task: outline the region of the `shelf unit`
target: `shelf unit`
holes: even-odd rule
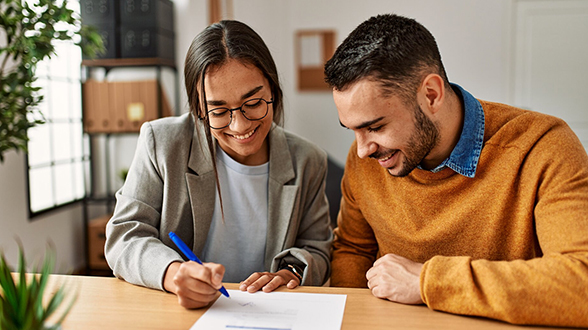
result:
[[[86,196],[83,201],[83,228],[85,235],[85,242],[84,240],[86,265],[85,274],[103,276],[112,274],[105,262],[103,251],[105,236],[104,228],[107,220],[113,212],[115,202],[114,191],[111,184],[112,179],[111,166],[111,139],[128,134],[137,135],[139,124],[135,130],[119,132],[88,132],[84,124],[84,134],[89,139],[89,167],[84,174],[87,181],[89,180],[89,186],[86,190]],[[135,68],[148,67],[156,69],[157,95],[157,118],[163,117],[163,102],[162,69],[172,69],[173,77],[175,107],[171,106],[171,115],[177,115],[176,110],[179,104],[179,88],[178,73],[174,61],[162,58],[118,58],[116,59],[105,59],[83,60],[81,65],[85,82],[91,75],[91,70],[98,68],[104,69],[107,75],[110,70],[116,68]],[[100,160],[104,175],[104,194],[97,194],[96,189],[98,183],[96,176],[98,164],[96,155],[98,151],[95,147],[93,141],[99,137],[104,137],[103,156]],[[97,204],[105,207],[105,213],[97,217],[91,218],[90,207]],[[83,109],[84,123],[86,122],[87,109]],[[100,258],[104,261],[100,267]]]

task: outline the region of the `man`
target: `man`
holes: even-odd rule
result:
[[[395,15],[380,15],[363,22],[343,42],[325,66],[326,81],[331,85],[341,125],[354,131],[356,139],[349,152],[342,184],[343,195],[334,245],[331,284],[335,286],[369,287],[375,296],[406,304],[427,304],[429,308],[457,314],[482,316],[520,324],[588,327],[588,157],[579,140],[561,119],[500,104],[478,100],[458,85],[449,83],[435,40],[427,29],[414,20]]]

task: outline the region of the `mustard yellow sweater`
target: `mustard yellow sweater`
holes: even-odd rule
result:
[[[405,178],[394,178],[373,159],[358,159],[355,142],[349,152],[342,185],[343,196],[334,245],[331,282],[334,286],[367,287],[365,274],[377,258],[389,253],[394,253],[424,264],[420,279],[421,296],[429,308],[458,314],[482,316],[519,324],[588,327],[588,157],[579,140],[563,121],[553,117],[500,104],[481,101],[485,115],[484,143],[475,178],[464,177],[447,168],[437,173],[417,169]]]

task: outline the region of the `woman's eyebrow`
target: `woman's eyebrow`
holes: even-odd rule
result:
[[[241,100],[246,99],[254,95],[262,89],[265,86],[261,85],[252,89],[241,96]],[[213,106],[221,106],[226,105],[226,101],[222,100],[207,100],[207,104]]]
[[[244,94],[243,94],[241,98],[244,99],[248,98],[254,95],[258,92],[263,88],[263,85],[261,85],[254,88],[248,92]]]
[[[221,100],[207,100],[207,104],[211,106],[222,106],[226,104],[226,102]]]

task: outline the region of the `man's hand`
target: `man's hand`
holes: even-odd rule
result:
[[[423,302],[421,298],[419,278],[423,264],[415,262],[403,257],[393,254],[387,254],[374,262],[373,267],[369,269],[366,275],[368,282],[368,286],[376,297],[406,304],[422,304]]]
[[[202,265],[192,261],[182,263],[174,262],[169,266],[164,277],[164,288],[169,291],[177,295],[179,304],[184,307],[189,309],[205,307],[211,303],[216,298],[218,291],[221,287],[225,269],[223,265],[212,263],[205,263]]]
[[[288,270],[282,269],[275,273],[263,272],[256,272],[249,276],[245,281],[241,282],[240,291],[255,292],[261,289],[265,292],[270,292],[285,284],[289,289],[293,289],[300,285],[299,279],[292,273]]]

